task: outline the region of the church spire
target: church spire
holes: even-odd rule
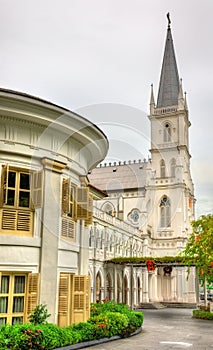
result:
[[[174,49],[173,42],[170,25],[171,23],[170,17],[168,12],[167,16],[168,22],[167,34],[164,53],[163,62],[161,72],[159,88],[158,95],[157,103],[157,107],[165,107],[179,104],[178,103],[179,87],[179,78]]]
[[[153,114],[155,106],[155,102],[153,88],[153,84],[151,84],[151,89],[150,104],[150,114]]]

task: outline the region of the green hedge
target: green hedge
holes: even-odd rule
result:
[[[80,323],[65,327],[59,327],[51,323],[36,325],[29,324],[19,325],[4,325],[0,327],[0,350],[28,350],[32,349],[41,350],[49,350],[74,344],[81,342],[99,339],[106,337],[111,337],[115,335],[119,335],[124,337],[129,335],[141,326],[143,322],[143,313],[131,311],[125,304],[118,304],[111,302],[107,302],[102,304],[92,304],[91,309],[91,316],[88,322],[80,322]]]
[[[209,320],[213,320],[213,312],[206,311],[195,309],[197,310],[193,310],[193,318],[202,319]]]

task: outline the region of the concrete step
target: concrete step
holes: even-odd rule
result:
[[[170,308],[184,308],[195,309],[196,307],[196,303],[176,302],[162,302],[165,307]]]
[[[141,309],[159,309],[167,307],[163,304],[158,302],[151,302],[149,303],[141,303],[139,307]]]
[[[139,305],[139,309],[153,309],[170,308],[185,308],[194,309],[196,308],[196,304],[194,303],[174,302],[151,302],[147,303],[142,303]]]

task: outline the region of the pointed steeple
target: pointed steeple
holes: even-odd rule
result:
[[[171,21],[170,20],[169,14],[167,14],[168,22],[167,36],[166,39],[164,54],[160,80],[158,95],[157,104],[157,108],[170,106],[178,104],[179,86],[179,78],[174,49],[173,42],[170,25]]]
[[[153,84],[151,84],[151,89],[150,104],[150,114],[153,114],[155,106],[155,102],[153,88]]]

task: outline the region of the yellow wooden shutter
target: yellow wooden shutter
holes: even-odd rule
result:
[[[27,316],[28,316],[33,312],[35,308],[38,304],[39,285],[39,274],[37,273],[29,273],[28,277],[27,292],[27,309],[26,307]]]
[[[63,179],[62,188],[62,210],[64,214],[69,214],[70,212],[70,180],[68,179]]]
[[[77,211],[77,219],[84,219],[84,220],[88,218],[89,193],[89,192],[88,188],[84,187],[77,187],[76,190]]]
[[[72,313],[72,317],[73,323],[82,322],[86,322],[90,315],[90,278],[89,276],[81,275],[74,275],[73,278],[73,301],[72,306],[73,308]]]
[[[75,238],[75,222],[68,217],[62,217],[61,230],[61,236],[67,238],[72,239],[74,242]]]
[[[31,221],[32,213],[28,211],[23,211],[19,210],[17,213],[17,230],[20,231],[30,231],[31,229]]]
[[[1,185],[0,202],[0,206],[2,207],[7,201],[7,183],[9,167],[8,165],[2,165],[1,176]],[[5,199],[4,196],[4,190],[5,192]]]
[[[66,273],[61,273],[60,275],[59,288],[59,292],[58,311],[58,325],[62,327],[65,326],[69,325],[69,320],[70,310],[69,312],[70,306],[69,296],[70,284],[70,274]]]
[[[1,291],[1,282],[2,272],[0,272],[0,293]]]
[[[17,211],[12,209],[3,209],[2,216],[2,229],[7,230],[16,230],[17,224]]]
[[[92,224],[93,220],[93,197],[90,193],[89,195],[88,202],[88,215],[86,220],[85,218],[85,225],[89,225]]]
[[[40,208],[42,207],[43,195],[43,171],[36,171],[31,174],[31,196],[32,204],[34,208]]]

